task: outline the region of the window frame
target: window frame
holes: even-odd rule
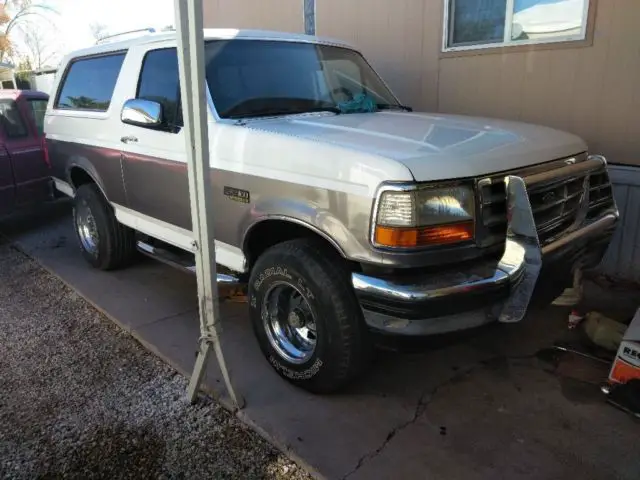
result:
[[[175,116],[175,120],[182,119],[182,126],[177,123],[172,125],[168,124],[164,124],[157,127],[139,127],[142,128],[147,128],[159,131],[176,134],[180,132],[184,127],[184,117],[182,107],[182,97],[181,80],[179,66],[179,60],[177,52],[177,47],[169,46],[163,46],[165,47],[152,48],[144,51],[136,85],[135,94],[135,99],[139,99],[140,88],[145,65],[148,57],[151,53],[169,50],[175,50],[178,63],[178,84]]]
[[[495,52],[499,52],[505,49],[511,50],[523,47],[530,49],[535,47],[546,48],[577,46],[589,46],[597,0],[584,0],[583,13],[583,21],[579,35],[560,36],[547,39],[542,39],[511,41],[505,41],[506,38],[510,37],[513,17],[513,12],[515,0],[506,0],[505,15],[505,28],[502,42],[448,46],[453,32],[452,24],[454,16],[452,14],[456,0],[443,0],[443,14],[442,37],[441,53],[445,54],[449,53],[454,54],[460,52],[469,52],[473,54]]]
[[[34,136],[30,128],[18,101],[12,98],[0,98],[0,103],[5,103],[9,104],[14,107],[18,114],[18,116],[22,125],[24,133],[18,136],[10,135],[8,130],[5,126],[4,122],[0,123],[0,128],[5,139],[10,141],[13,140],[21,140]]]
[[[53,109],[59,112],[87,112],[101,114],[107,114],[111,108],[115,91],[118,85],[119,78],[125,64],[128,52],[128,49],[127,49],[104,52],[82,56],[75,57],[68,62],[65,68],[57,89],[55,99],[53,105]],[[93,59],[120,55],[124,56],[114,87],[109,103],[109,107],[105,110],[97,109],[69,108],[60,106],[59,104],[61,95],[68,78],[68,76],[73,65],[78,62]]]

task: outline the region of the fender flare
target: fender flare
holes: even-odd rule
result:
[[[248,240],[250,237],[253,230],[258,226],[270,220],[285,221],[305,228],[324,239],[335,248],[335,250],[344,258],[348,258],[342,247],[330,236],[328,234],[312,224],[296,218],[284,215],[268,215],[258,219],[246,230],[243,236],[242,244],[243,252],[246,252],[248,248]]]
[[[104,188],[99,176],[89,161],[78,161],[74,160],[68,167],[66,175],[68,182],[72,187],[74,191],[77,190],[77,186],[73,182],[71,176],[71,172],[75,169],[81,170],[89,176],[96,185],[97,185],[105,199],[108,199]]]

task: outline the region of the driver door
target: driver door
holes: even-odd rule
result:
[[[163,122],[161,128],[148,128],[121,123],[122,144],[123,173],[129,209],[148,218],[144,220],[164,222],[191,231],[191,222],[184,133],[180,100],[177,53],[175,47],[143,51],[140,71],[135,98],[150,100],[160,103],[163,108]]]

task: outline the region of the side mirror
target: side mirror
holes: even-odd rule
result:
[[[159,103],[154,101],[139,99],[129,99],[124,103],[121,115],[121,121],[124,123],[141,127],[156,128],[162,125],[162,105]]]

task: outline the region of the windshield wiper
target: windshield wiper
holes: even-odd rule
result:
[[[232,119],[238,119],[254,117],[264,117],[271,116],[290,115],[317,112],[330,112],[337,115],[342,113],[340,109],[336,107],[328,106],[326,107],[315,107],[295,109],[294,108],[288,109],[280,109],[274,108],[255,110],[229,116]]]
[[[413,112],[413,108],[411,107],[399,104],[378,104],[377,106],[378,110],[389,110],[396,109],[403,110],[409,112]]]

